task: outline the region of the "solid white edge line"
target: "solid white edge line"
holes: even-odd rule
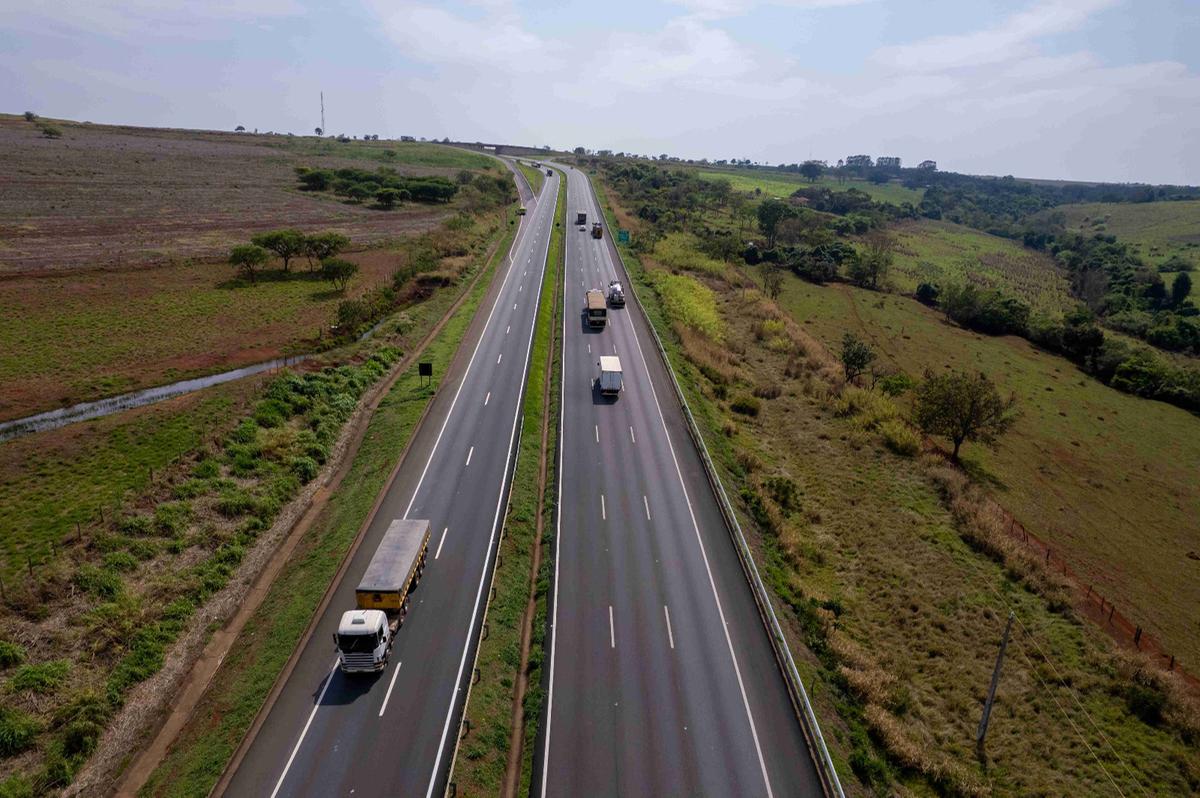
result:
[[[669,613],[667,605],[663,605],[664,613],[670,646],[671,650],[675,648],[675,646]]]
[[[629,322],[635,341],[668,444],[676,471],[687,505],[710,585],[734,668],[751,732],[768,798],[773,798],[773,794],[752,712],[748,700],[741,672],[715,583],[687,489],[657,394],[652,381],[643,349],[636,327],[628,315],[621,315]],[[587,201],[594,210],[598,210],[595,199],[589,188]],[[614,272],[616,272],[616,264],[610,262]],[[607,258],[608,250],[606,245],[605,252]]]
[[[632,444],[636,444],[636,438],[634,433],[634,429],[631,425],[629,428],[631,439]]]
[[[378,717],[382,717],[383,716],[389,701],[398,675],[403,663],[398,661],[381,706]]]
[[[500,353],[499,355],[498,353],[497,365],[501,363],[502,357],[502,353]]]
[[[335,658],[333,666],[326,677],[325,682],[301,733],[271,794],[271,798],[276,797],[305,738],[307,732],[320,706],[326,691],[338,666],[338,659]]]
[[[490,399],[490,391],[487,393],[483,404],[486,406],[488,403]]]
[[[595,425],[594,427],[595,431],[595,439],[596,443],[599,443],[598,426],[599,425]]]
[[[608,610],[610,629],[610,648],[615,649],[615,628],[613,616],[613,609],[612,605],[609,605]]]
[[[508,482],[508,475],[513,459],[510,455],[506,461],[490,537],[488,550],[485,558],[471,620],[469,624],[458,671],[456,677],[438,750],[425,798],[432,798],[442,758],[445,752],[446,742],[454,712],[455,701],[459,692],[470,646],[470,642],[478,615],[480,603],[485,591],[486,579],[488,572],[487,563],[492,559],[492,553],[497,541],[497,532],[505,498],[503,487]],[[542,267],[542,279],[539,279],[537,294],[534,303],[535,311],[526,348],[525,362],[519,384],[520,390],[519,394],[523,396],[536,325],[536,309],[539,303],[544,277],[544,270],[549,256],[547,239],[547,255],[541,259]],[[516,437],[520,415],[524,402],[518,400],[514,415],[509,444],[507,451],[511,454]],[[449,413],[443,424],[443,431],[449,418]],[[465,373],[463,382],[467,381]]]
[[[723,631],[734,667],[738,684],[750,729],[768,798],[773,798],[773,793],[762,752],[761,745],[745,688],[743,679],[721,603],[698,525],[669,431],[650,374],[636,327],[628,316],[621,316],[629,322],[643,366],[668,444],[676,471],[684,496],[710,584],[710,588],[717,607]]]
[[[651,515],[650,510],[648,504],[648,497],[644,493],[643,500],[644,498],[644,503],[647,520],[651,520]]]
[[[440,557],[440,553],[444,544],[448,531],[448,527],[445,527],[442,535],[440,539],[439,544],[435,553],[435,561]]]
[[[472,445],[469,450],[468,455],[466,459],[465,466],[469,466],[471,459],[473,455],[473,451],[474,447]]]
[[[602,513],[602,520],[606,520],[606,510],[605,499],[604,494],[600,494],[601,507]]]

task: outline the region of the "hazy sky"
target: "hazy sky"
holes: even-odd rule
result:
[[[100,122],[166,126],[311,132],[319,122],[318,92],[324,90],[328,133],[439,137],[707,157],[790,163],[812,157],[833,161],[852,153],[900,155],[909,164],[932,157],[944,168],[980,174],[1200,184],[1200,0],[774,0],[679,0],[655,5],[629,0],[547,3],[494,0],[445,3],[371,0],[0,0],[0,109]]]

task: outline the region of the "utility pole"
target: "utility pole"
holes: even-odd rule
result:
[[[321,128],[323,134],[326,130],[325,119],[325,115],[323,99],[323,91],[321,91],[320,94]]]
[[[1015,615],[1010,611],[995,665],[988,693],[980,723],[977,731],[976,748],[977,755],[981,761],[985,759],[984,745],[991,712],[1000,676],[1002,664],[1009,638],[1011,628]]]

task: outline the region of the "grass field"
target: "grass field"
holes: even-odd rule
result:
[[[266,643],[249,645],[240,637],[216,674],[209,689],[162,764],[140,792],[142,796],[205,796],[216,782],[301,637],[313,613],[396,462],[432,394],[412,368],[393,387],[372,418],[363,443],[341,487],[306,534],[250,621],[243,636]],[[423,359],[433,363],[436,374],[444,374],[488,287],[491,274],[507,249],[512,237],[506,235],[476,288],[422,355]],[[445,291],[437,301],[421,306],[428,315],[422,315],[413,328],[423,333],[454,298]]]
[[[361,270],[343,293],[311,272],[303,258],[294,261],[289,275],[277,270],[264,273],[254,286],[235,279],[234,271],[224,263],[183,263],[150,269],[61,272],[0,280],[0,306],[12,309],[0,318],[0,420],[267,360],[271,358],[320,348],[341,302],[391,282],[392,274],[406,262],[403,246],[346,254]],[[430,232],[463,258],[479,252],[495,223],[490,217],[467,228]]]
[[[1200,200],[1190,201],[1141,203],[1094,203],[1067,205],[1057,209],[1065,213],[1067,227],[1085,233],[1100,233],[1116,236],[1118,240],[1133,245],[1137,253],[1155,266],[1177,254],[1200,268]]]
[[[215,387],[211,389],[99,419],[9,441],[0,446],[0,506],[4,507],[5,523],[0,539],[0,576],[10,580],[27,566],[27,557],[40,562],[52,558],[52,546],[74,536],[76,522],[88,527],[99,521],[101,511],[109,517],[128,495],[139,495],[149,484],[151,470],[160,474],[184,454],[227,432],[266,379],[266,375]]]
[[[913,300],[841,286],[821,287],[788,277],[780,303],[810,332],[836,351],[845,332],[853,332],[871,343],[883,364],[920,378],[925,369],[979,370],[993,377],[1003,391],[1016,393],[1023,416],[996,452],[968,445],[964,453],[1002,503],[1032,530],[1046,539],[1100,590],[1194,667],[1200,668],[1200,637],[1195,609],[1200,599],[1200,563],[1185,556],[1196,548],[1195,519],[1200,516],[1200,495],[1195,488],[1195,474],[1200,472],[1200,420],[1178,408],[1118,392],[1088,377],[1064,359],[1041,352],[1017,337],[992,338],[960,329]]]
[[[340,142],[326,138],[320,139],[310,136],[297,137],[271,136],[264,137],[263,144],[293,155],[320,158],[327,157],[378,161],[385,165],[403,165],[427,168],[441,172],[464,169],[482,171],[496,170],[499,166],[494,159],[480,153],[431,142],[368,141],[356,140]]]
[[[896,182],[879,185],[863,180],[847,180],[844,184],[826,176],[812,184],[800,175],[762,170],[701,170],[696,173],[701,178],[713,180],[726,180],[730,182],[734,190],[746,192],[760,189],[764,195],[782,198],[788,197],[799,188],[813,186],[828,188],[837,192],[854,188],[869,194],[875,201],[899,204],[904,202],[919,203],[924,191],[908,189]]]
[[[920,282],[949,283],[970,283],[983,288],[995,288],[1020,297],[1043,314],[1057,316],[1075,306],[1065,274],[1049,256],[1025,248],[1020,243],[947,222],[921,220],[901,224],[889,230],[896,243],[894,265],[889,276],[896,289],[911,294]]]
[[[776,598],[848,795],[935,794],[1022,795],[1189,794],[1200,784],[1196,750],[1173,727],[1143,722],[1127,707],[1128,676],[1115,667],[1110,643],[1098,630],[1051,610],[1047,600],[1018,583],[1005,567],[970,545],[925,466],[893,454],[858,418],[842,419],[825,383],[829,359],[806,333],[834,341],[870,310],[842,299],[842,288],[814,288],[789,277],[782,304],[802,322],[789,328],[786,317],[752,291],[731,290],[712,279],[727,338],[718,347],[659,304],[636,260],[629,260],[652,321],[664,336],[692,408],[730,492],[754,498],[738,504],[761,570]],[[1049,406],[1048,423],[1062,406],[1075,430],[1025,470],[1036,473],[1074,440],[1091,446],[1084,414],[1117,412],[1114,426],[1101,436],[1114,457],[1134,457],[1123,475],[1135,481],[1122,490],[1123,499],[1147,489],[1168,503],[1195,501],[1187,473],[1195,470],[1195,444],[1176,440],[1195,420],[1165,405],[1146,409],[1135,400],[1093,384],[1070,394],[1065,385],[1080,378],[1071,366],[1034,354],[1052,391],[1038,384],[1034,398],[1021,397],[1036,422],[1041,405]],[[928,336],[906,315],[877,330],[881,350],[929,348],[930,365],[983,366],[999,380],[1028,368],[1008,346],[1027,347],[1023,342],[992,341],[1004,354],[977,352],[974,337],[964,333],[955,359],[935,343],[960,331]],[[972,749],[973,735],[1005,618],[1011,610],[1018,617],[989,730],[987,771],[980,769]],[[1104,531],[1110,546],[1093,543],[1113,568],[1125,565],[1136,542]],[[1026,433],[1018,429],[993,461],[968,448],[976,469],[998,473]],[[1165,447],[1153,462],[1188,460],[1166,476],[1182,495],[1163,489],[1160,471],[1139,472],[1157,442]],[[1068,492],[1093,474],[1077,455],[1053,472]],[[762,389],[758,416],[732,411],[732,399]],[[908,300],[853,291],[890,309]],[[992,485],[1004,501],[1024,489],[1013,476],[1011,486]],[[1168,509],[1176,521],[1196,514],[1194,508]],[[1174,588],[1187,578],[1176,558]],[[1051,508],[1056,521],[1077,507]]]

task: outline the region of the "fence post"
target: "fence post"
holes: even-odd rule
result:
[[[1140,650],[1140,639],[1142,635],[1142,626],[1137,626],[1135,631],[1134,638],[1135,647]]]
[[[1112,622],[1114,611],[1115,613],[1115,604],[1110,604],[1110,610],[1109,617],[1108,619],[1110,623]]]

